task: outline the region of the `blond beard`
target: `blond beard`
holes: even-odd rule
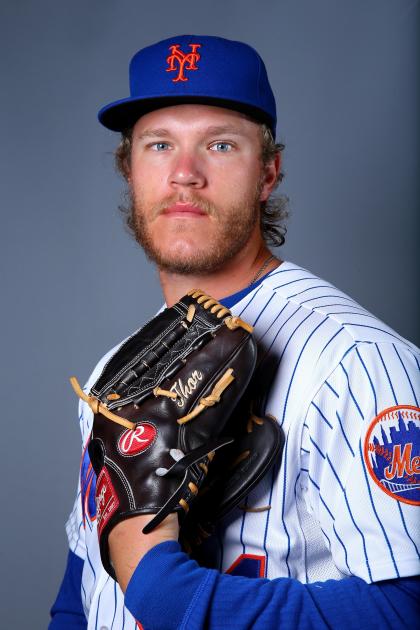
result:
[[[148,258],[157,265],[159,269],[171,273],[186,275],[192,274],[202,275],[218,271],[238,254],[248,242],[260,217],[260,199],[261,184],[259,183],[253,199],[244,200],[226,207],[221,211],[214,205],[196,195],[188,194],[188,201],[197,206],[210,216],[217,218],[217,229],[212,241],[201,244],[192,255],[181,251],[169,253],[162,250],[151,234],[145,217],[146,213],[154,219],[161,211],[180,200],[179,196],[168,198],[151,209],[143,206],[142,202],[129,191],[129,205],[127,209],[130,216],[129,223],[136,241],[143,249]],[[180,223],[176,230],[180,233],[184,230],[184,226]]]

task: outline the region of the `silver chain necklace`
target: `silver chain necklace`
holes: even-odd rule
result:
[[[259,269],[256,274],[253,278],[248,286],[250,286],[255,283],[267,267],[269,264],[275,257],[274,255],[270,255],[263,263],[261,267]]]

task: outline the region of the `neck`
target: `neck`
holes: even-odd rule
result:
[[[263,272],[257,277],[261,277],[281,264],[281,260],[273,257],[265,267],[265,264],[272,254],[265,244],[261,241],[257,246],[247,246],[236,256],[219,270],[204,274],[176,274],[159,268],[159,277],[166,303],[171,306],[190,290],[194,288],[199,289],[218,300],[246,288],[253,280],[260,270],[264,266]]]

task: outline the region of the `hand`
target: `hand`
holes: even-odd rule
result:
[[[145,554],[156,545],[162,542],[174,540],[178,541],[179,530],[177,514],[174,513],[165,518],[152,532],[146,535],[142,533],[143,528],[150,520],[153,515],[142,515],[133,517],[119,522],[111,531],[108,538],[110,555],[111,561],[114,567],[118,582],[124,593],[137,566]]]

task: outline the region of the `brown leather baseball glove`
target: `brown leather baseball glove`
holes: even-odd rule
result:
[[[70,380],[77,394],[88,403],[95,415],[88,451],[97,478],[96,489],[97,523],[102,562],[107,571],[114,576],[108,553],[108,534],[117,523],[138,514],[154,515],[142,532],[148,533],[171,512],[178,512],[181,524],[205,479],[215,452],[234,442],[234,436],[225,432],[229,419],[247,389],[256,361],[256,345],[252,335],[252,328],[215,300],[198,290],[192,290],[172,307],[164,310],[123,343],[108,362],[88,395],[83,392],[74,377]]]

